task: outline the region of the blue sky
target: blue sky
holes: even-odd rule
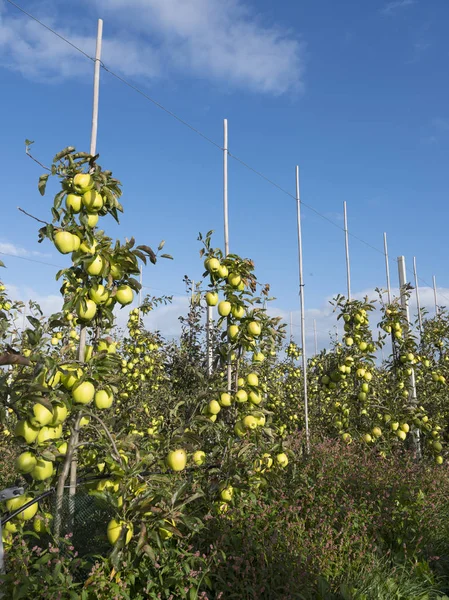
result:
[[[428,282],[435,273],[441,292],[449,298],[447,173],[449,142],[449,42],[445,29],[449,16],[447,0],[300,1],[174,0],[81,0],[74,9],[53,1],[36,2],[24,0],[21,6],[92,55],[95,47],[96,18],[104,18],[103,62],[109,67],[221,145],[223,117],[229,120],[229,151],[293,193],[295,164],[300,164],[302,200],[342,227],[342,200],[348,201],[349,231],[381,250],[383,230],[387,232],[391,257],[405,254],[410,268],[416,255],[420,276]],[[222,152],[102,70],[98,146],[102,166],[110,168],[123,183],[125,212],[120,229],[111,222],[108,231],[113,237],[135,236],[139,241],[156,246],[162,238],[175,260],[144,269],[144,285],[172,293],[183,292],[182,276],[198,279],[202,273],[197,234],[214,228],[216,245],[222,246]],[[60,265],[65,261],[49,244],[37,245],[37,224],[17,211],[18,205],[44,219],[48,217],[50,197],[40,198],[35,185],[41,170],[24,155],[24,138],[35,140],[34,153],[44,163],[66,144],[85,150],[89,148],[92,86],[92,63],[6,2],[0,0],[0,37],[2,98],[0,155],[3,175],[0,250]],[[255,259],[259,280],[271,282],[279,313],[293,312],[297,324],[298,284],[295,202],[230,158],[229,164],[230,250]],[[308,317],[317,319],[323,336],[329,325],[325,298],[345,291],[344,232],[303,207],[304,263]],[[0,274],[21,298],[31,294],[42,299],[57,292],[53,268],[5,256],[8,270]],[[352,288],[357,294],[385,284],[383,256],[351,237]],[[162,315],[156,325],[173,329],[174,311]],[[392,263],[392,281],[397,284],[396,268]],[[180,296],[174,309],[184,306]]]

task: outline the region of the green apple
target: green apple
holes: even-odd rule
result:
[[[210,259],[206,259],[204,264],[206,269],[211,273],[217,273],[220,267],[220,263],[218,259],[214,258],[208,258]]]
[[[96,255],[96,256],[90,259],[86,259],[84,262],[84,268],[89,275],[94,276],[100,275],[103,269],[104,265],[104,260],[100,255]]]
[[[95,394],[94,398],[95,406],[99,409],[107,409],[111,407],[113,402],[113,394],[106,390],[98,390]]]
[[[258,363],[260,363],[264,361],[265,359],[265,355],[261,352],[256,352],[258,353],[254,353],[252,358],[253,362]]]
[[[30,476],[36,481],[44,481],[50,478],[53,474],[53,463],[42,458],[39,458],[36,465],[32,471]]]
[[[236,339],[236,338],[238,335],[239,331],[239,327],[236,325],[230,325],[227,330],[229,339],[232,340]]]
[[[82,200],[81,196],[74,194],[70,193],[72,194],[68,194],[65,201],[67,210],[71,210],[74,213],[79,213],[81,209]]]
[[[257,405],[259,405],[262,401],[262,397],[259,392],[251,391],[249,394],[249,400],[252,404]]]
[[[193,455],[193,460],[196,465],[200,466],[204,464],[206,457],[206,455],[204,451],[198,450]]]
[[[18,496],[7,501],[6,504],[8,511],[13,512],[20,508],[32,500],[34,500],[32,496],[23,494],[25,495]],[[16,518],[21,521],[25,521],[29,520],[34,517],[38,509],[38,502],[36,502],[30,506],[26,509],[19,513]]]
[[[228,275],[228,270],[226,266],[224,265],[220,265],[218,272],[219,277],[223,279],[227,277]]]
[[[227,301],[221,301],[218,305],[218,312],[220,316],[225,317],[229,315],[231,311],[231,303]]]
[[[66,389],[71,389],[78,380],[78,379],[82,377],[83,373],[82,368],[77,368],[73,366],[63,366],[62,368],[64,371],[61,376],[61,381]]]
[[[261,332],[261,326],[259,322],[253,321],[247,325],[247,331],[250,336],[255,337],[259,336]]]
[[[127,544],[131,541],[133,534],[133,527],[132,523],[127,522],[120,520],[112,519],[109,523],[107,527],[107,538],[111,545],[113,545],[119,540],[122,530],[126,528],[125,539],[125,544]]]
[[[218,299],[219,297],[217,292],[207,292],[206,295],[206,302],[208,306],[216,306],[218,302]]]
[[[104,285],[99,284],[93,286],[89,290],[89,298],[97,304],[102,304],[106,302],[109,298],[109,293],[107,289],[106,289]]]
[[[232,308],[232,313],[233,317],[237,319],[241,319],[243,318],[245,314],[245,310],[244,306],[240,305],[234,305]]]
[[[115,263],[111,262],[110,267],[110,273],[113,278],[113,279],[117,280],[121,278],[123,273],[122,272],[122,268],[121,270],[120,266]]]
[[[92,189],[94,185],[93,179],[90,174],[79,173],[74,176],[73,181],[73,186],[75,190],[79,193],[84,193]]]
[[[209,414],[214,415],[218,414],[220,412],[221,408],[221,407],[218,401],[214,400],[213,400],[209,402],[208,406],[208,410]]]
[[[78,302],[76,306],[76,311],[79,318],[83,321],[91,321],[94,317],[97,311],[97,306],[95,302],[88,298],[84,298]]]
[[[232,402],[232,398],[230,394],[228,393],[223,393],[220,395],[220,399],[219,402],[222,407],[227,407],[231,406]]]
[[[253,415],[246,415],[243,419],[243,425],[248,429],[256,429],[258,425],[257,420]]]
[[[93,189],[84,193],[82,197],[82,202],[88,212],[95,213],[101,210],[103,206],[103,199],[100,193]]]
[[[133,295],[134,297],[133,291],[131,287],[127,285],[122,285],[117,288],[115,298],[122,306],[129,304],[133,301]]]
[[[74,386],[72,390],[72,397],[75,403],[82,404],[87,404],[91,403],[94,398],[95,394],[95,388],[92,382],[88,381],[83,381],[83,382]]]
[[[235,395],[235,399],[237,403],[243,403],[247,402],[248,398],[248,395],[246,391],[242,389],[239,389]]]
[[[29,444],[33,443],[36,439],[39,432],[39,428],[33,426],[30,422],[25,420],[20,420],[17,424],[15,428],[15,437],[21,437]]]
[[[54,236],[54,243],[59,252],[63,254],[67,254],[73,252],[75,249],[75,242],[74,238],[76,237],[72,233],[65,231],[58,231]]]
[[[230,502],[232,501],[233,493],[233,487],[230,485],[223,487],[220,492],[220,498],[225,502]]]
[[[52,439],[52,431],[50,427],[46,426],[45,426],[40,429],[36,439],[37,444],[40,445],[44,445],[44,444]]]
[[[15,461],[15,468],[21,473],[29,473],[33,470],[36,465],[36,457],[30,452],[24,452],[18,456]]]
[[[94,228],[97,224],[99,219],[99,215],[96,213],[87,213],[87,224],[90,228]]]
[[[184,449],[177,449],[170,452],[169,453],[166,459],[167,465],[170,468],[174,471],[181,471],[185,468],[187,461],[187,455]]]
[[[241,277],[239,274],[231,272],[228,277],[227,280],[230,285],[237,288],[240,285],[241,281]]]
[[[234,431],[236,435],[240,438],[244,436],[246,433],[246,429],[243,424],[243,422],[239,420],[235,424]]]
[[[31,424],[36,427],[41,427],[48,424],[52,421],[53,417],[53,412],[40,403],[35,403],[32,408],[32,415],[30,419]]]
[[[286,454],[284,453],[280,453],[276,455],[276,462],[282,467],[286,467],[288,464],[288,458]]]
[[[64,456],[66,455],[68,447],[68,443],[66,441],[62,441],[58,443],[57,444],[56,446],[59,453]]]
[[[257,387],[259,385],[259,381],[258,376],[256,373],[249,373],[246,378],[247,384],[253,387]]]

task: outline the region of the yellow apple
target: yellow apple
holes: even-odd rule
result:
[[[231,303],[227,301],[221,301],[218,305],[218,312],[220,316],[225,317],[229,315],[231,311]]]
[[[122,306],[130,304],[133,300],[134,293],[131,287],[127,285],[122,285],[117,288],[115,298]]]
[[[253,321],[249,323],[247,327],[247,331],[249,335],[255,337],[259,336],[261,332],[261,328],[260,323],[256,322],[257,321]]]
[[[82,200],[81,196],[72,193],[67,195],[66,200],[66,206],[67,210],[70,210],[74,213],[79,213],[81,209]]]
[[[104,390],[98,390],[95,394],[94,399],[95,405],[98,409],[107,409],[111,407],[113,402],[113,395],[110,391]]]
[[[107,289],[106,289],[104,285],[99,284],[93,286],[89,290],[89,295],[90,299],[94,301],[97,304],[102,304],[106,302],[109,298],[109,293]]]
[[[198,450],[193,455],[193,460],[196,465],[200,466],[205,463],[206,455],[204,451]]]
[[[230,273],[227,279],[228,283],[233,287],[238,287],[241,282],[241,277],[239,274],[235,273]]]
[[[54,243],[59,252],[63,254],[67,254],[73,252],[75,249],[75,239],[74,241],[75,236],[69,232],[65,231],[58,231],[54,236]]]
[[[280,453],[276,455],[276,462],[282,467],[286,467],[288,464],[288,458],[286,454],[284,453]]]
[[[231,406],[232,402],[232,398],[230,394],[228,393],[223,393],[220,395],[219,404],[223,407],[227,407]]]
[[[53,462],[49,461],[42,458],[39,458],[35,467],[31,472],[31,477],[36,481],[43,481],[50,478],[53,474]]]
[[[32,408],[32,415],[30,419],[31,424],[36,427],[41,427],[48,424],[52,421],[53,417],[53,412],[40,403],[35,403]]]
[[[94,185],[93,179],[90,174],[79,173],[74,176],[73,181],[73,186],[75,190],[79,193],[84,193],[90,190]]]
[[[205,264],[205,268],[211,273],[217,273],[220,267],[220,263],[218,259],[214,258],[209,258],[211,259],[206,259]]]
[[[239,389],[235,395],[235,399],[237,403],[243,403],[247,402],[248,398],[248,395],[246,391],[242,389]]]
[[[97,311],[97,306],[95,302],[87,298],[84,298],[77,303],[76,310],[79,318],[84,321],[89,321],[93,319]]]
[[[228,270],[226,266],[224,265],[220,265],[218,272],[219,277],[223,279],[227,277],[228,275]]]
[[[83,382],[74,386],[72,390],[72,397],[75,403],[83,404],[87,404],[91,403],[94,398],[95,392],[95,388],[92,382],[88,381],[83,381]]]
[[[212,415],[216,415],[220,412],[221,408],[220,403],[215,400],[213,400],[209,402],[208,407],[208,412]]]
[[[29,473],[33,470],[36,465],[37,460],[35,456],[30,452],[24,452],[18,456],[15,461],[15,468],[21,473]]]
[[[86,259],[84,262],[84,267],[87,273],[92,276],[97,276],[102,272],[104,265],[104,261],[100,255],[96,255],[96,256],[90,259]]]
[[[118,540],[120,536],[123,529],[126,529],[125,538],[125,544],[127,544],[131,541],[133,534],[133,527],[132,523],[127,522],[120,520],[112,519],[109,523],[107,529],[107,538],[111,545],[114,545]]]
[[[83,194],[82,198],[82,202],[88,212],[95,213],[101,210],[103,206],[103,199],[100,193],[95,190],[91,189]]]
[[[228,328],[228,335],[229,339],[234,340],[238,335],[239,331],[239,327],[236,325],[230,325]]]
[[[23,437],[25,441],[29,444],[33,443],[36,439],[39,432],[39,428],[33,426],[30,422],[25,420],[20,420],[17,424],[15,428],[15,437]]]
[[[187,461],[187,455],[184,449],[177,449],[170,452],[169,453],[166,460],[168,467],[175,471],[181,471],[185,468]]]
[[[259,384],[258,375],[255,373],[249,373],[246,378],[247,384],[253,387],[257,387]]]
[[[239,319],[243,318],[245,314],[245,310],[244,306],[240,305],[234,305],[232,308],[232,314],[234,318]]]
[[[214,306],[218,303],[218,299],[219,297],[217,292],[207,292],[206,295],[206,302],[208,306]]]
[[[225,502],[231,502],[233,495],[233,488],[230,484],[229,486],[223,487],[220,492],[220,498]]]
[[[243,425],[248,429],[256,429],[257,427],[257,419],[252,415],[246,415],[243,419]]]

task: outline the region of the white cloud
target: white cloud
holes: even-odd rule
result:
[[[400,10],[415,4],[417,0],[394,0],[389,2],[382,8],[380,12],[385,15],[392,15],[396,13]]]
[[[17,257],[50,257],[52,254],[38,252],[40,251],[29,250],[9,242],[0,242],[0,254],[11,255]]]
[[[251,10],[240,0],[94,0],[105,16],[105,30],[102,59],[106,66],[126,76],[151,78],[172,71],[191,74],[259,92],[279,94],[302,88],[304,64],[304,45],[292,31],[263,22],[256,12]],[[28,77],[50,80],[84,76],[91,72],[92,66],[88,60],[39,24],[22,15],[15,16],[12,9],[0,16],[0,47],[4,56],[3,65]],[[94,34],[87,36],[65,25],[67,19],[50,16],[35,4],[38,17],[92,57],[95,45]],[[113,38],[107,35],[111,28],[114,32]]]

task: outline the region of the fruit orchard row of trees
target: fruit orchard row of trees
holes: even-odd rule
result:
[[[253,262],[212,247],[212,232],[199,238],[205,270],[201,287],[196,288],[188,316],[181,318],[182,334],[179,343],[167,343],[160,334],[145,330],[144,316],[168,298],[147,298],[139,308],[130,309],[126,331],[122,336],[114,327],[114,310],[130,305],[139,289],[139,263],[167,257],[160,242],[157,252],[132,240],[112,241],[101,227],[107,215],[119,220],[121,184],[92,157],[68,147],[54,157],[50,174],[60,181],[51,209],[52,221],[39,230],[39,241],[53,243],[59,252],[71,256],[71,265],[55,275],[61,282],[61,311],[45,319],[37,305],[31,302],[27,328],[19,330],[16,323],[23,304],[11,300],[3,284],[0,288],[0,365],[0,400],[2,444],[14,458],[14,468],[4,466],[0,479],[4,486],[19,482],[27,489],[23,495],[8,501],[3,508],[3,541],[9,553],[14,553],[15,535],[31,544],[26,532],[59,540],[76,525],[76,498],[80,486],[91,498],[103,502],[111,514],[102,531],[111,548],[104,556],[103,574],[111,579],[132,563],[135,574],[154,569],[159,559],[171,564],[182,551],[183,561],[196,576],[176,578],[167,589],[177,597],[195,598],[211,584],[203,569],[204,565],[190,549],[211,514],[225,515],[276,482],[289,464],[297,437],[304,427],[303,373],[299,365],[300,349],[291,341],[284,359],[285,324],[268,314],[269,286],[258,283]],[[381,305],[381,334],[375,337],[369,320],[376,304],[368,299],[351,302],[340,296],[335,299],[335,311],[344,324],[344,338],[308,361],[309,415],[313,443],[331,437],[387,457],[410,450],[440,466],[446,454],[449,320],[445,311],[426,321],[419,341],[410,331],[399,301]],[[203,303],[217,307],[219,317],[213,331],[213,374],[207,374],[201,314]],[[33,503],[11,520],[6,516],[54,488],[54,498]],[[392,355],[379,366],[375,354],[391,340]],[[415,373],[418,403],[409,402],[409,380]],[[156,595],[162,592],[156,576],[148,589]],[[41,194],[45,193],[49,177],[45,175],[38,180]],[[79,354],[79,340],[87,334],[87,342]],[[69,518],[63,518],[67,495]]]

